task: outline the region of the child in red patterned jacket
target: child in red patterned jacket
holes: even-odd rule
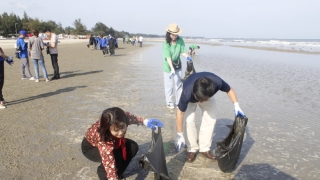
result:
[[[114,108],[109,108],[103,111],[100,119],[90,127],[86,133],[81,146],[84,156],[90,160],[96,162],[101,162],[101,165],[98,167],[97,172],[100,179],[116,180],[121,179],[124,171],[125,171],[131,160],[136,154],[139,148],[138,144],[134,141],[129,139],[124,138],[128,125],[133,124],[141,125],[143,124],[147,126],[152,129],[154,129],[157,127],[162,127],[163,123],[156,119],[143,119],[142,117],[133,115],[117,107],[112,107]]]

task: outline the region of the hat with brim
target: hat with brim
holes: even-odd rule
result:
[[[166,31],[172,34],[179,35],[177,34],[181,34],[182,30],[179,28],[177,24],[170,24],[168,28],[166,28]]]

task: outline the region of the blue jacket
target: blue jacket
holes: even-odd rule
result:
[[[101,47],[106,47],[107,45],[107,40],[104,38],[100,38],[99,41]]]
[[[4,61],[4,58],[0,56],[0,61]]]
[[[20,58],[24,58],[28,57],[28,47],[27,43],[25,43],[24,39],[19,37],[16,42],[17,48],[21,47],[21,50],[19,54]]]

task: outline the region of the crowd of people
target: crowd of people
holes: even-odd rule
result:
[[[93,36],[95,35],[91,34],[89,41],[87,45],[88,48],[91,48],[91,50],[101,50],[103,54],[104,58],[110,51],[110,56],[114,56],[115,54],[115,49],[118,48],[118,38],[113,36],[114,35],[109,35],[105,37],[103,35],[97,36]]]
[[[42,38],[39,37],[39,31],[34,28],[32,36],[28,38],[28,42],[24,40],[29,36],[25,30],[19,30],[19,36],[15,44],[16,49],[15,56],[18,59],[20,59],[21,67],[20,72],[21,70],[21,79],[24,80],[26,79],[33,80],[36,82],[40,82],[39,77],[39,63],[42,69],[43,76],[48,83],[50,80],[48,76],[45,64],[44,56],[42,51],[46,48],[47,54],[50,54],[53,70],[54,68],[54,74],[51,80],[55,80],[60,79],[58,60],[58,36],[49,29],[44,32],[49,39],[50,42],[44,43]],[[4,82],[4,60],[11,66],[14,62],[12,56],[7,56],[4,52],[0,46],[0,109],[6,109],[6,102],[3,97],[2,90]],[[30,70],[29,57],[32,59],[34,67],[35,73],[35,77],[31,74]]]
[[[244,116],[243,112],[240,108],[236,94],[233,88],[221,78],[215,74],[210,72],[201,72],[190,74],[183,83],[182,80],[182,68],[181,55],[188,61],[192,61],[192,55],[201,47],[194,45],[190,46],[188,54],[187,52],[183,38],[178,35],[183,31],[175,24],[170,24],[166,31],[165,41],[162,47],[163,71],[164,84],[166,107],[172,109],[176,109],[176,128],[177,136],[175,142],[176,151],[180,151],[186,144],[188,153],[186,159],[189,162],[194,162],[198,152],[207,158],[213,160],[217,159],[210,150],[213,132],[215,126],[218,107],[213,96],[219,91],[225,92],[233,104],[235,116]],[[133,124],[144,125],[151,129],[155,129],[164,125],[161,121],[153,118],[147,119],[132,114],[117,107],[108,108],[103,111],[99,120],[94,123],[86,132],[81,145],[82,152],[86,158],[92,161],[101,163],[97,170],[98,175],[100,179],[121,179],[124,172],[132,159],[136,154],[139,148],[138,144],[133,140],[125,138],[128,125]],[[33,34],[28,43],[25,42],[26,32],[21,30],[17,43],[18,55],[21,61],[21,66],[22,80],[27,78],[39,82],[38,62],[48,83],[49,82],[43,56],[42,51],[46,46],[50,55],[52,64],[54,71],[54,75],[51,80],[59,79],[58,52],[57,36],[49,30],[45,31],[46,35],[51,38],[49,43],[43,43],[42,39],[38,37],[39,32],[34,29]],[[110,55],[115,55],[114,50],[117,46],[117,39],[111,35],[106,37],[102,36],[99,37],[91,35],[88,46],[93,50],[101,50],[104,56],[110,52]],[[4,60],[11,66],[13,62],[13,57],[5,54],[0,47],[0,108],[5,108],[6,103],[2,94],[2,90],[4,79]],[[198,105],[202,111],[202,119],[199,134],[195,124],[195,112]],[[28,56],[30,56],[33,61],[35,69],[35,78],[30,74]],[[142,47],[143,36],[130,38],[130,42],[135,46],[137,39]],[[183,123],[186,122],[186,134],[183,133]]]
[[[138,46],[139,43],[141,48],[142,47],[143,39],[143,38],[140,34],[139,38],[138,36],[134,36],[131,38],[127,37],[123,37],[123,44],[127,43],[127,44],[131,43],[133,47],[134,46]]]

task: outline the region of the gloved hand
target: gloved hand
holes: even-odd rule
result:
[[[183,132],[181,132],[179,133],[178,131],[177,136],[177,137],[175,141],[175,147],[177,152],[178,152],[182,149],[180,148],[185,146],[185,138],[184,140]]]
[[[153,130],[155,130],[157,126],[158,127],[162,127],[163,125],[163,124],[160,120],[153,118],[151,119],[145,119],[143,123],[144,123],[144,125]]]
[[[187,61],[191,61],[193,59],[189,56],[187,56],[186,59]]]
[[[13,57],[11,56],[9,56],[7,60],[6,58],[6,61],[11,67],[12,65],[14,61],[13,62]]]
[[[235,102],[234,105],[235,117],[238,117],[236,116],[241,115],[243,118],[245,116],[242,110],[241,110],[238,102]]]
[[[169,78],[172,79],[173,78],[175,74],[175,70],[173,68],[170,73],[170,74]]]

